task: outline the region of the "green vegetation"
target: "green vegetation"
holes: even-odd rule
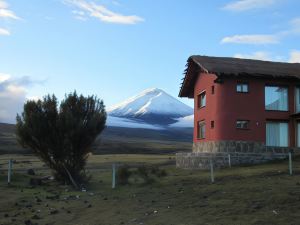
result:
[[[28,182],[32,175],[27,175],[26,170],[32,167],[36,173],[35,177],[40,177],[51,174],[49,170],[36,158],[32,156],[15,156],[1,155],[0,160],[0,224],[25,224],[24,221],[30,220],[32,224],[47,224],[116,225],[120,224],[175,225],[222,224],[226,225],[237,224],[262,224],[299,224],[300,218],[299,210],[300,206],[300,158],[294,159],[294,176],[288,175],[288,162],[285,161],[256,166],[228,168],[215,171],[215,184],[210,184],[210,175],[208,171],[195,171],[176,169],[174,163],[174,155],[93,155],[88,162],[87,167],[92,177],[86,192],[73,191],[69,186],[60,185],[50,180],[41,186],[31,187]],[[111,189],[111,166],[113,162],[122,165],[126,164],[135,169],[144,165],[148,168],[157,167],[161,170],[165,170],[167,174],[148,184],[131,182],[127,185],[117,185],[116,189]],[[11,186],[6,185],[6,174],[7,160],[11,157],[16,160],[14,164],[14,172]]]
[[[30,148],[52,171],[56,180],[65,183],[72,183],[77,188],[88,180],[85,171],[85,167],[88,155],[91,151],[91,147],[97,137],[102,132],[105,127],[106,119],[106,113],[103,101],[93,96],[85,97],[74,92],[66,96],[64,100],[60,103],[59,108],[57,98],[53,95],[44,96],[43,100],[33,101],[27,101],[24,105],[24,110],[22,114],[17,116],[16,133],[18,142],[23,146]]]

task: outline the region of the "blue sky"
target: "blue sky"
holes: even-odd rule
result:
[[[187,58],[193,54],[250,58],[279,61],[300,62],[300,0],[222,0],[208,1],[190,0],[182,1],[166,0],[162,1],[146,0],[28,0],[0,0],[0,122],[13,122],[16,112],[20,111],[23,103],[29,98],[37,98],[52,92],[61,99],[65,94],[74,90],[85,95],[94,94],[103,99],[107,106],[117,103],[149,87],[159,87],[174,96],[178,95],[180,84]],[[184,102],[192,106],[192,100],[180,99]]]

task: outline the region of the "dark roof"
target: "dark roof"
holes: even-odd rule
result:
[[[256,60],[235,58],[223,57],[195,56],[191,56],[188,60],[183,81],[179,95],[181,97],[193,97],[194,84],[199,73],[200,72],[215,74],[219,78],[223,78],[227,76],[234,76],[238,77],[245,76],[250,76],[258,78],[287,78],[291,79],[300,80],[300,63],[291,63],[275,62]]]

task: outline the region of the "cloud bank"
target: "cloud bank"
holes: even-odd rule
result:
[[[241,0],[237,1],[231,2],[227,4],[222,8],[225,10],[237,12],[240,12],[249,10],[265,8],[269,7],[279,1],[277,0]]]
[[[300,35],[300,18],[295,18],[288,22],[288,29],[272,34],[256,34],[238,35],[228,36],[223,38],[220,43],[222,44],[226,44],[230,43],[235,44],[250,44],[254,45],[271,44],[276,44],[280,43],[281,40],[287,37],[298,35]]]
[[[76,18],[81,20],[85,20],[89,17],[93,17],[103,22],[121,24],[135,24],[144,21],[144,19],[138,16],[134,15],[123,15],[112,11],[108,9],[104,6],[93,2],[82,0],[64,0],[64,3],[75,7],[79,10],[74,10],[72,11]]]
[[[226,43],[245,44],[258,44],[256,45],[265,44],[275,44],[279,42],[278,38],[274,35],[233,35],[235,36],[224,37],[221,41],[222,44]]]
[[[27,90],[26,88],[36,83],[38,83],[37,82],[30,79],[30,77],[25,76],[20,78],[14,79],[8,74],[0,73],[0,122],[11,123],[15,123],[15,121],[16,115],[22,111],[23,105],[24,103],[27,99],[26,94],[27,96]]]

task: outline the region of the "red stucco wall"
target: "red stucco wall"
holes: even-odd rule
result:
[[[200,73],[194,89],[194,113],[195,117],[194,122],[194,142],[207,141],[229,140],[252,141],[265,142],[266,137],[265,124],[267,120],[275,120],[290,121],[290,128],[289,132],[290,140],[290,146],[295,146],[295,132],[294,121],[290,119],[290,115],[294,113],[294,99],[295,83],[291,82],[275,80],[249,79],[224,79],[223,84],[214,83],[216,76],[213,74]],[[289,112],[271,111],[265,111],[265,84],[272,85],[284,85],[289,87]],[[206,125],[206,138],[201,140],[197,140],[197,122],[205,119]],[[236,85],[238,81],[246,81],[249,85],[249,93],[236,93]],[[198,109],[197,104],[197,95],[203,91],[206,91],[206,106],[202,108]],[[236,120],[250,120],[249,129],[247,130],[236,129]],[[213,95],[211,91],[211,86],[214,86],[215,92]],[[214,128],[211,128],[211,121],[214,121]]]

